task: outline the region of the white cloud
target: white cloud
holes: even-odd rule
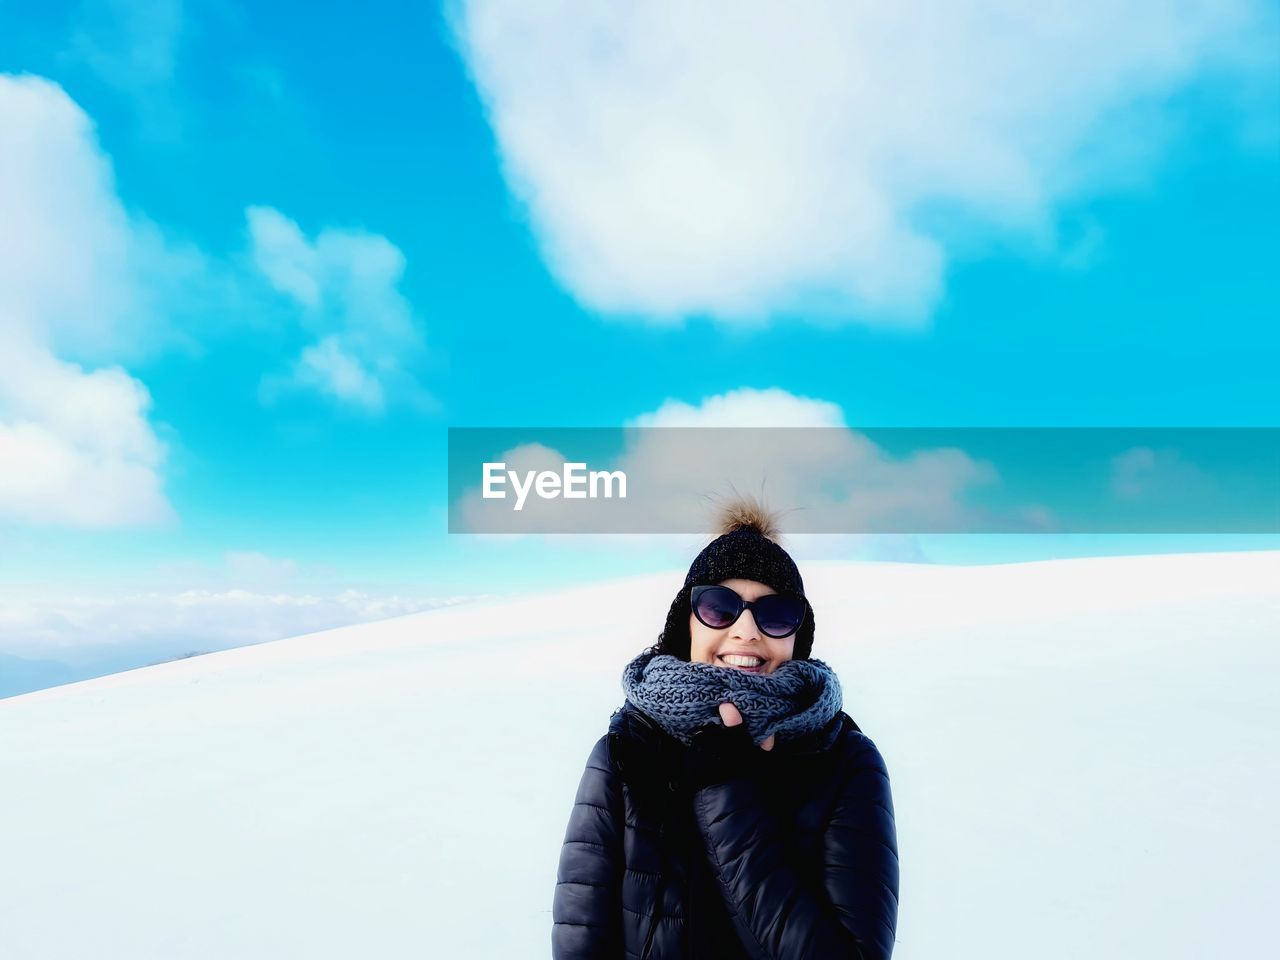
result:
[[[0,338],[0,520],[97,528],[168,523],[177,519],[163,492],[160,472],[166,451],[146,419],[151,398],[145,386],[118,367],[89,371],[57,359],[38,346]]]
[[[385,399],[380,381],[343,348],[338,337],[331,335],[303,350],[294,368],[294,377],[298,383],[312,386],[324,392],[328,392],[340,401],[352,403],[373,410],[383,410]]]
[[[311,388],[339,402],[372,413],[382,412],[390,400],[401,400],[427,410],[437,405],[406,369],[406,363],[423,354],[423,338],[408,301],[397,289],[406,265],[402,252],[385,237],[363,231],[325,228],[311,241],[294,221],[270,207],[249,207],[246,211],[254,264],[274,289],[296,303],[303,326],[318,339],[303,349],[287,373],[264,376],[261,393],[264,400],[271,403],[284,388]]]
[[[187,342],[167,319],[173,292],[204,271],[205,263],[197,250],[173,248],[150,221],[126,211],[119,199],[110,162],[99,146],[93,122],[59,85],[37,76],[0,73],[0,326],[48,345],[56,354],[82,360],[137,359],[173,342]]]
[[[865,529],[878,522],[911,524],[963,523],[966,516],[978,516],[961,502],[969,488],[998,482],[994,467],[953,448],[915,451],[906,458],[894,458],[857,431],[823,429],[802,435],[812,439],[807,445],[792,439],[785,469],[762,469],[762,452],[747,444],[727,450],[722,442],[709,457],[701,431],[649,430],[620,457],[616,466],[667,503],[688,503],[690,509],[707,510],[699,495],[714,492],[722,497],[733,487],[767,494],[767,499],[778,507],[819,511],[844,530]],[[784,390],[743,388],[704,399],[697,408],[683,409],[668,402],[655,413],[638,417],[625,426],[844,428],[841,409],[831,402],[795,396]]]
[[[669,398],[654,412],[639,415],[627,422],[627,427],[839,427],[846,426],[842,409],[835,403],[795,395],[780,388],[739,388],[722,394],[705,398],[696,406]]]
[[[110,164],[99,148],[91,121],[60,87],[39,77],[0,74],[0,520],[96,527],[170,522],[174,514],[162,491],[161,469],[166,451],[147,418],[151,401],[147,388],[116,364],[93,369],[74,361],[141,356],[176,335],[164,315],[162,300],[171,286],[200,265],[197,255],[168,249],[153,226],[126,213],[116,194]]]
[[[320,306],[320,290],[318,276],[323,269],[318,252],[307,240],[296,223],[272,208],[250,207],[246,212],[256,265],[278,291],[288,294],[305,306],[314,309]]]
[[[454,0],[450,9],[461,50],[488,108],[508,181],[527,206],[534,232],[555,275],[587,307],[666,320],[703,312],[727,321],[756,321],[772,311],[794,309],[877,322],[920,322],[941,296],[946,265],[958,238],[995,230],[1051,250],[1057,244],[1054,211],[1067,199],[1144,175],[1173,131],[1163,104],[1171,94],[1224,67],[1249,80],[1273,68],[1275,21],[1261,0],[1079,0],[1070,4],[986,0],[878,4],[735,2],[527,3],[518,0]]]

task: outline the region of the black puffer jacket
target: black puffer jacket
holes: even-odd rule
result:
[[[843,711],[822,730],[760,754],[756,771],[691,793],[678,779],[684,747],[628,701],[611,716],[610,730],[595,743],[580,782],[561,851],[553,903],[552,953],[555,960],[832,960],[889,960],[895,939],[899,879],[895,823],[888,774],[878,749]]]

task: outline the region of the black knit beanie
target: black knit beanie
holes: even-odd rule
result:
[[[661,635],[652,649],[657,653],[670,654],[687,661],[692,653],[689,620],[691,615],[690,588],[698,584],[715,584],[731,578],[747,579],[763,583],[780,593],[790,593],[805,599],[807,609],[804,621],[797,632],[792,659],[805,660],[810,658],[814,634],[814,617],[812,608],[804,594],[803,580],[794,561],[776,541],[778,534],[775,518],[758,502],[748,497],[740,496],[722,508],[718,525],[721,534],[706,546],[694,560],[671,606]]]

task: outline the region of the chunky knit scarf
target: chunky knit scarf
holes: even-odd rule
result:
[[[645,651],[629,662],[624,670],[621,683],[628,699],[678,741],[690,745],[694,731],[705,725],[719,721],[718,704],[730,700],[740,711],[753,741],[758,744],[774,733],[782,744],[824,727],[842,709],[842,690],[835,672],[820,660],[787,660],[771,674],[755,674],[705,663],[685,661],[671,655]]]

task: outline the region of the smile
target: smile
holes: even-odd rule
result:
[[[729,654],[717,657],[721,662],[729,666],[749,672],[757,672],[763,667],[765,660],[759,657],[748,655]]]

